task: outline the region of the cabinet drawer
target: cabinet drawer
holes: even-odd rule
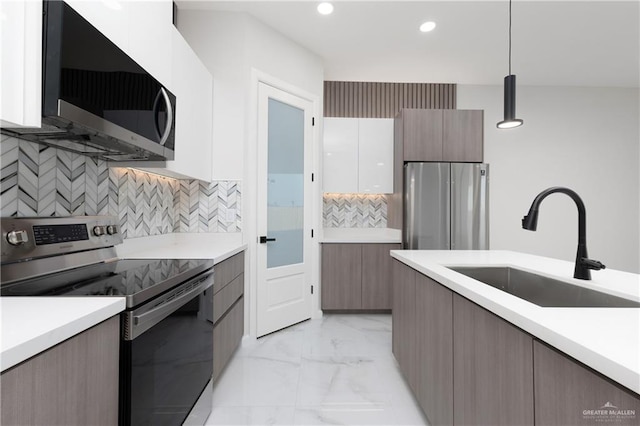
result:
[[[213,380],[215,381],[224,369],[241,341],[244,330],[244,299],[242,296],[236,303],[221,319],[214,327],[213,336]]]
[[[224,314],[234,303],[237,299],[243,295],[244,283],[244,274],[241,274],[234,279],[230,284],[226,286],[213,296],[213,319],[214,325]]]
[[[221,290],[230,283],[238,276],[244,272],[244,252],[241,252],[219,263],[214,266],[215,276],[215,281],[213,287],[214,294]]]

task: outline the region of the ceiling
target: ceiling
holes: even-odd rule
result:
[[[332,15],[322,16],[316,12],[317,1],[182,1],[177,2],[178,8],[246,12],[324,59],[325,80],[370,81],[390,81],[501,85],[503,77],[508,74],[508,1],[334,1],[335,9]],[[512,6],[512,73],[517,75],[519,85],[640,87],[640,4],[639,0],[623,1],[515,1]],[[427,19],[437,22],[437,28],[429,33],[419,33],[418,26]]]

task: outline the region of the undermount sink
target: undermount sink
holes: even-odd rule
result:
[[[596,291],[511,267],[448,267],[449,269],[535,304],[544,307],[640,307],[640,302],[630,300]]]

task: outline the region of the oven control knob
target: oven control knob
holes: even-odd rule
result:
[[[103,235],[105,234],[105,230],[104,226],[94,226],[93,230],[93,234],[98,237]]]
[[[106,227],[106,231],[108,235],[113,235],[118,233],[117,226],[115,225],[109,225]]]
[[[9,244],[16,246],[18,246],[27,242],[28,240],[28,235],[26,231],[24,230],[15,230],[7,233],[7,237],[6,237]]]

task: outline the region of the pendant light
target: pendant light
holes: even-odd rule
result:
[[[509,75],[505,76],[504,81],[504,120],[496,124],[499,129],[505,129],[517,127],[523,125],[523,120],[515,118],[516,114],[516,76],[511,73],[511,0],[509,0],[509,43],[508,47],[509,51],[508,55],[509,71]]]

